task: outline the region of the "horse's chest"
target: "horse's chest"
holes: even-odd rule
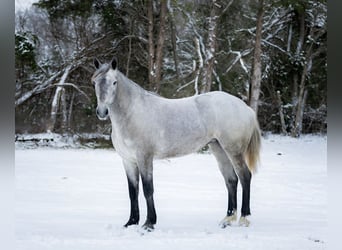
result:
[[[125,138],[119,134],[112,133],[112,141],[115,149],[121,157],[125,158],[126,159],[135,159],[136,152],[135,148],[135,144],[134,141],[128,138]]]

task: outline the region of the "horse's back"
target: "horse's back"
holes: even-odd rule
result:
[[[245,103],[237,97],[227,93],[220,91],[211,92],[197,96],[196,102],[199,109],[203,114],[208,113],[214,113],[217,119],[216,121],[221,121],[220,116],[224,120],[229,120],[231,124],[234,119],[238,122],[244,122],[250,119],[255,115],[253,110]]]

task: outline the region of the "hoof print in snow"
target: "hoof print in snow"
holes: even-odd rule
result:
[[[220,228],[224,229],[229,226],[231,226],[231,224],[229,223],[221,223],[219,224]]]
[[[308,237],[308,240],[312,241],[316,243],[320,243],[324,244],[325,242],[322,240],[310,237]]]

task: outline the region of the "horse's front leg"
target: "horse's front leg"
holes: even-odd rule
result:
[[[127,161],[124,160],[123,162],[127,176],[129,193],[130,201],[130,216],[128,222],[123,226],[127,227],[131,225],[137,225],[139,222],[139,217],[140,219],[139,212],[138,198],[139,188],[139,172],[137,164]]]
[[[138,166],[142,181],[143,188],[144,194],[146,200],[147,208],[147,217],[145,222],[143,226],[142,227],[148,231],[152,231],[153,230],[157,220],[154,203],[153,195],[154,191],[153,182],[153,159],[152,155],[147,157],[145,156],[138,160]]]

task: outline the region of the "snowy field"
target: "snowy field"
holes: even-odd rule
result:
[[[146,208],[141,188],[140,194],[141,224],[127,229],[122,227],[129,217],[129,202],[126,178],[120,157],[113,150],[91,149],[62,149],[42,148],[25,150],[17,148],[15,153],[16,167],[16,206],[15,211],[16,249],[25,250],[55,249],[60,250],[106,249],[110,250],[151,249],[161,250],[220,249],[327,249],[327,136],[305,136],[300,139],[271,135],[263,139],[262,161],[258,171],[253,177],[251,191],[251,227],[240,227],[236,225],[222,229],[218,225],[225,215],[227,207],[227,194],[224,183],[213,156],[209,154],[193,154],[185,157],[156,161],[154,169],[155,199],[158,221],[154,232],[142,234],[141,225],[145,220]],[[239,185],[238,209],[241,205],[241,189]]]

